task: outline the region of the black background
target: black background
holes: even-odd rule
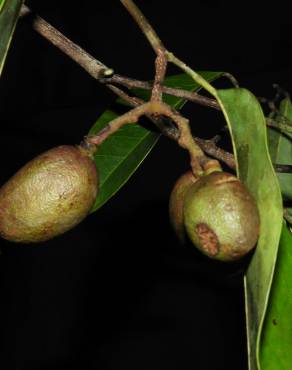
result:
[[[174,181],[188,166],[187,155],[173,143],[163,138],[123,189],[101,209],[73,230],[54,240],[35,246],[16,245],[1,240],[0,275],[1,307],[0,330],[0,370],[93,369],[137,369],[144,370],[185,369],[210,370],[247,369],[242,270],[244,263],[222,265],[209,261],[190,248],[182,249],[177,243],[168,222],[167,201]],[[39,153],[56,145],[78,143],[98,117],[116,98],[89,76],[82,69],[34,32],[26,22],[19,21],[0,84],[1,141],[0,152],[1,164],[0,179],[2,184],[22,165]],[[270,98],[275,94],[271,84],[278,83],[289,92],[292,88],[291,65],[290,13],[278,2],[271,6],[263,3],[260,12],[250,3],[224,2],[209,3],[181,0],[177,2],[140,1],[138,4],[154,26],[168,48],[196,70],[220,70],[232,72],[242,85],[252,90],[256,95]],[[141,79],[152,79],[154,54],[135,24],[118,1],[82,2],[44,0],[27,2],[36,12],[93,55],[121,74]],[[216,133],[223,122],[220,114],[189,103],[184,112],[191,118],[195,133],[208,138]],[[178,72],[173,67],[169,73]]]

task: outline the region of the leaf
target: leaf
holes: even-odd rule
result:
[[[158,140],[159,136],[156,132],[151,132],[138,125],[126,125],[120,129],[114,134],[109,137],[99,148],[94,157],[95,162],[98,170],[100,180],[98,196],[92,209],[92,212],[97,210],[109,200],[126,182],[135,170],[136,170]],[[107,110],[99,119],[94,127],[90,130],[90,134],[96,133],[109,122],[118,116],[114,111]]]
[[[157,141],[160,135],[158,133],[150,131],[136,124],[130,124],[124,126],[106,140],[99,148],[94,157],[95,162],[100,176],[100,185],[98,194],[92,212],[97,210],[109,200],[127,181],[151,150]],[[185,74],[167,77],[165,82],[168,86],[182,88],[189,91],[195,91],[199,90],[200,86]],[[96,133],[106,126],[108,122],[117,117],[117,113],[111,110],[107,110],[100,117],[88,133],[91,135]],[[164,100],[168,102],[178,110],[185,104],[185,100],[174,97],[164,96]],[[222,72],[201,72],[206,79],[213,80],[221,76]],[[142,97],[149,96],[149,91],[141,90],[135,90],[137,96]]]
[[[271,158],[273,163],[282,164],[288,164],[292,165],[292,140],[287,137],[280,132],[274,129],[269,127],[268,129],[269,147]],[[277,174],[279,181],[280,185],[282,194],[285,199],[292,199],[292,174],[279,173]],[[280,113],[290,121],[292,121],[292,104],[290,98],[286,98],[282,100],[279,109]]]
[[[291,350],[292,344],[292,320],[291,316],[292,308],[292,273],[292,235],[285,224],[282,231],[274,277],[267,311],[262,335],[260,356],[262,369],[267,370],[286,370],[291,369],[292,359],[292,354]]]
[[[4,4],[5,0],[0,0],[0,13],[1,11],[1,10]]]
[[[16,25],[23,0],[5,0],[0,2],[0,75],[1,75],[7,54],[11,41],[14,30]]]
[[[239,177],[247,186],[257,201],[261,220],[260,235],[256,249],[245,276],[245,288],[248,344],[249,350],[249,370],[260,369],[259,358],[259,342],[273,276],[282,225],[282,201],[278,181],[272,165],[268,150],[265,118],[257,100],[248,90],[242,89],[217,90],[217,97],[220,103],[230,130]]]

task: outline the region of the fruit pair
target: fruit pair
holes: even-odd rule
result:
[[[80,146],[68,146],[64,145],[52,149],[38,156],[21,168],[0,190],[0,235],[5,239],[16,242],[28,243],[45,241],[74,227],[88,214],[95,200],[98,187],[98,178],[95,164],[91,157],[90,151]]]
[[[98,178],[95,164],[91,157],[90,149],[79,146],[62,146],[52,149],[40,155],[21,168],[0,190],[0,235],[10,241],[26,243],[45,241],[65,232],[79,223],[89,212],[95,200],[98,188]],[[187,234],[190,239],[204,254],[216,259],[226,261],[237,259],[249,252],[256,244],[259,233],[259,215],[255,201],[244,185],[234,176],[228,173],[217,171],[197,179],[189,171],[181,177],[174,187],[170,199],[170,217],[174,228],[180,240],[184,242]]]
[[[169,209],[171,222],[178,237],[183,244],[188,237],[195,246],[203,253],[212,258],[223,261],[230,261],[238,259],[248,253],[256,244],[259,234],[259,214],[256,203],[254,199],[246,187],[242,184],[238,178],[231,174],[224,172],[216,171],[196,179],[190,171],[178,178],[170,197]]]

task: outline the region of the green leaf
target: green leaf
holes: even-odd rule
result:
[[[1,11],[1,10],[4,4],[5,0],[0,0],[0,13]]]
[[[238,174],[240,178],[247,186],[257,201],[261,220],[260,235],[256,249],[245,276],[246,313],[247,317],[247,332],[249,351],[249,370],[260,369],[259,358],[259,342],[273,276],[282,225],[282,201],[278,181],[272,165],[268,150],[265,118],[257,100],[248,90],[242,89],[217,90],[217,97],[221,105],[231,133]]]
[[[95,161],[100,177],[100,187],[92,212],[97,210],[109,200],[128,180],[154,146],[160,136],[158,133],[150,131],[136,124],[130,124],[124,126],[106,140],[99,148],[94,157]],[[165,82],[168,86],[173,87],[182,88],[189,91],[195,91],[199,90],[200,86],[185,74],[167,77]],[[90,130],[89,135],[95,134],[104,127],[112,120],[118,116],[117,113],[111,110],[106,110],[101,116]],[[183,99],[174,97],[164,96],[164,101],[168,102],[177,109],[181,109],[185,102]],[[223,74],[220,72],[201,72],[206,79],[213,80]],[[140,90],[135,90],[137,96],[145,98],[150,95],[148,91]]]
[[[291,369],[292,361],[292,354],[291,350],[292,344],[292,319],[291,315],[292,311],[292,273],[292,235],[285,224],[282,232],[273,282],[270,297],[262,335],[260,356],[262,369],[267,370],[286,370]]]
[[[16,25],[23,0],[5,0],[0,2],[0,75],[1,75],[6,57],[11,41],[14,30]]]
[[[269,127],[268,129],[269,139],[269,147],[271,158],[273,163],[282,164],[288,164],[292,165],[292,140],[290,139],[280,132],[274,129]],[[278,173],[278,177],[281,189],[282,194],[285,199],[292,199],[292,174]],[[279,112],[290,121],[292,121],[292,104],[290,98],[286,98],[281,101]]]
[[[97,210],[109,200],[127,181],[132,174],[136,170],[158,140],[159,136],[156,132],[151,132],[140,126],[131,124],[133,125],[125,125],[114,134],[109,137],[100,147],[96,153],[94,158],[98,171],[100,180],[98,196],[92,209],[92,212]],[[93,134],[97,132],[109,122],[118,116],[115,112],[108,110],[102,114],[102,115],[90,131],[89,134]]]

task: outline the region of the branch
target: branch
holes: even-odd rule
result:
[[[175,122],[179,131],[179,136],[177,142],[181,147],[188,150],[190,157],[190,162],[193,174],[197,177],[215,170],[222,170],[218,161],[211,159],[206,156],[192,136],[189,124],[189,120],[184,117],[177,111],[162,102],[162,84],[164,80],[168,62],[171,61],[170,54],[163,44],[158,36],[146,18],[132,0],[121,0],[121,2],[126,8],[138,25],[150,43],[156,53],[155,68],[155,77],[153,87],[152,89],[151,102],[157,110],[155,115],[165,115],[174,122]]]
[[[218,110],[222,110],[216,100],[204,96],[197,93],[187,91],[175,88],[165,86],[161,87],[163,93],[177,97],[208,107]],[[146,81],[142,81],[122,76],[118,74],[114,74],[113,76],[101,80],[101,82],[114,84],[114,83],[122,85],[130,89],[135,88],[148,90],[152,90],[152,85]]]
[[[126,87],[130,89],[137,88],[148,90],[152,90],[153,86],[148,81],[142,81],[116,74],[110,76],[112,69],[108,68],[105,64],[97,60],[80,47],[74,43],[43,19],[32,12],[27,6],[23,5],[21,11],[21,17],[32,16],[28,18],[30,19],[32,28],[86,70],[92,77],[105,84],[112,91],[133,106],[137,106],[145,102],[135,97],[131,97],[113,84],[118,84]],[[215,109],[220,110],[219,104],[214,100],[199,94],[179,89],[161,86],[161,89],[163,93],[185,99],[201,105]],[[231,154],[217,147],[212,140],[206,140],[195,137],[194,138],[203,151],[224,163],[231,168],[234,168],[234,165]],[[151,120],[165,136],[173,140],[177,140],[179,135],[178,129],[172,124],[165,125],[165,119],[159,118],[148,115]]]
[[[235,159],[234,158],[233,154],[224,150],[216,145],[216,139],[214,142],[214,139],[208,140],[206,140],[196,137],[194,138],[203,151],[207,153],[209,155],[219,160],[225,164],[230,168],[234,170],[236,169]]]
[[[282,123],[277,120],[277,119],[275,120],[270,118],[266,118],[266,122],[267,126],[271,127],[280,132],[289,138],[292,139],[292,126],[290,122],[288,121],[290,123]]]
[[[32,28],[49,41],[77,63],[89,73],[93,78],[98,79],[106,76],[110,76],[113,74],[113,70],[104,65],[103,63],[97,60],[92,56],[76,44],[74,43],[52,26],[43,19],[37,15],[34,15],[30,9],[26,6],[22,5],[20,16],[25,17],[23,16],[32,15]]]
[[[155,115],[146,114],[149,120],[150,119],[163,135],[167,137],[172,140],[177,141],[179,137],[179,132],[176,126],[171,122],[169,120],[166,122],[165,118],[161,117],[153,116]],[[126,102],[133,107],[136,107],[145,103],[145,101],[139,98],[130,96],[122,90],[119,88],[113,85],[108,85],[109,88],[118,96]]]
[[[208,155],[220,161],[232,169],[235,169],[235,163],[234,156],[230,153],[224,150],[216,145],[217,137],[209,140],[202,139],[198,137],[193,136],[193,138],[202,150]],[[179,136],[179,132],[176,126],[168,122],[166,123],[164,117],[156,117],[152,115],[146,115],[156,126],[160,130],[162,134],[175,141],[177,141]],[[146,102],[136,97],[132,97],[127,94],[123,91],[115,86],[109,84],[109,87],[112,91],[126,102],[130,104],[132,107],[136,107]]]
[[[159,102],[154,100],[143,104],[116,118],[107,124],[107,126],[95,135],[86,137],[85,142],[86,144],[99,146],[112,134],[125,124],[136,123],[141,116],[147,114],[156,116],[163,115],[168,117],[175,122],[178,128],[180,135],[177,141],[180,146],[188,151],[190,155],[192,169],[195,176],[201,176],[203,173],[202,166],[206,165],[209,169],[209,162],[212,162],[212,166],[216,165],[213,160],[209,160],[204,153],[194,141],[190,132],[189,123],[188,119],[182,116],[166,104],[162,102]]]
[[[139,88],[148,90],[152,90],[152,85],[147,82],[129,78],[117,74],[113,74],[113,70],[100,61],[97,60],[78,45],[74,43],[39,16],[34,14],[27,6],[23,5],[21,11],[21,17],[25,17],[31,15],[29,18],[31,22],[32,28],[68,56],[78,64],[94,78],[100,82],[106,84],[118,84],[130,88]],[[162,92],[171,95],[189,100],[198,104],[220,110],[218,103],[214,100],[200,95],[196,93],[192,93],[187,91],[161,86]]]
[[[120,0],[121,2],[126,8],[138,25],[146,37],[156,53],[157,55],[159,52],[159,50],[164,49],[165,51],[165,48],[162,42],[150,24],[142,13],[132,0]]]
[[[156,53],[157,51],[157,56],[155,62],[155,70],[156,70],[154,82],[152,90],[152,93],[151,100],[156,101],[162,101],[162,85],[166,74],[167,66],[167,59],[166,55],[165,50],[164,48],[157,48]]]
[[[292,225],[292,215],[289,211],[289,209],[285,208],[284,211],[284,217],[288,223]]]
[[[292,165],[280,164],[274,164],[274,168],[277,173],[292,173]]]
[[[21,11],[21,16],[24,17],[30,15],[31,22],[33,29],[66,54],[83,68],[94,78],[103,83],[116,94],[133,106],[141,105],[144,101],[135,97],[131,97],[113,84],[118,84],[130,88],[138,88],[152,91],[153,85],[146,81],[142,81],[130,78],[117,74],[113,74],[113,70],[100,61],[97,60],[83,49],[74,43],[43,19],[33,13],[27,6],[23,5]],[[233,155],[217,146],[213,140],[205,140],[197,137],[193,137],[196,142],[204,152],[226,164],[230,168],[235,169],[235,163]],[[220,107],[216,100],[194,93],[179,89],[161,86],[161,91],[166,94],[182,98],[204,106],[219,110]],[[173,140],[177,140],[179,133],[177,129],[174,125],[165,125],[165,118],[148,115],[150,119],[154,122],[161,132],[169,138]],[[152,27],[150,26],[148,34],[155,46],[154,50],[162,45],[162,42],[154,42],[159,39]],[[291,173],[291,168],[284,165],[275,165],[276,172]],[[142,21],[145,23],[145,16]]]
[[[137,23],[144,34],[148,39],[157,55],[156,62],[159,58],[162,50],[163,52],[164,73],[167,62],[171,62],[176,65],[186,73],[191,76],[194,80],[207,90],[211,95],[216,96],[216,91],[213,86],[196,72],[189,67],[172,53],[165,49],[161,41],[153,29],[148,21],[136,6],[132,0],[120,0],[127,9]],[[224,155],[225,160],[231,168],[235,168],[235,161],[233,155],[225,152],[216,146],[215,140],[211,140],[208,144],[209,153],[211,151],[220,156]],[[267,118],[267,124],[282,131],[285,131],[285,134],[290,134],[292,131],[292,126],[287,124],[277,122],[277,124]],[[279,165],[275,164],[275,169],[279,172],[290,172],[292,166],[286,165]],[[238,83],[231,74],[225,74],[226,77],[230,79],[234,86],[238,88]],[[199,142],[200,139],[196,139],[195,142]],[[157,80],[157,73],[156,78]]]

